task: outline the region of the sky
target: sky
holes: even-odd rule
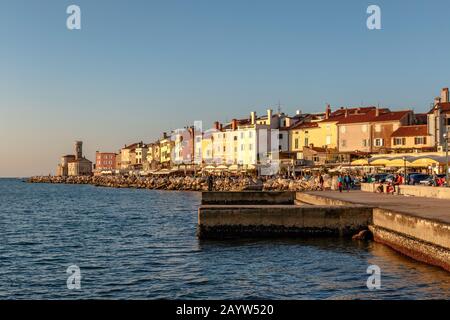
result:
[[[269,106],[276,110],[279,102],[283,112],[322,112],[328,102],[335,108],[342,106],[379,105],[394,109],[412,109],[418,112],[425,112],[441,88],[450,86],[450,0],[388,0],[303,1],[273,0],[142,0],[94,0],[0,0],[0,177],[18,177],[54,173],[61,155],[73,153],[74,140],[83,140],[85,157],[93,161],[95,151],[116,151],[124,145],[139,141],[151,142],[160,137],[162,132],[186,126],[200,119],[208,129],[215,120],[224,121],[247,117],[252,110],[262,115]],[[366,25],[367,7],[373,3],[381,8],[382,30],[369,30]],[[66,28],[67,6],[75,4],[81,8],[81,30],[70,30]]]

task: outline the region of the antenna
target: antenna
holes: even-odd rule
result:
[[[281,104],[279,99],[278,102],[278,107],[277,105],[278,114],[281,114]]]

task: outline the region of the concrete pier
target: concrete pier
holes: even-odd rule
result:
[[[292,236],[351,236],[360,231],[366,229],[371,222],[372,215],[371,210],[363,207],[346,208],[346,207],[279,205],[208,205],[199,207],[198,218],[198,235],[200,239],[243,237],[269,237]]]
[[[272,191],[268,192],[263,191],[259,192],[248,191],[230,192],[222,192],[202,192],[202,205],[278,205],[293,205],[295,201],[296,193],[287,191],[283,192]]]
[[[397,195],[378,194],[359,191],[354,191],[349,193],[327,192],[317,192],[297,193],[297,200],[313,205],[321,205],[325,204],[343,206],[372,206],[372,222],[369,227],[373,234],[375,241],[385,244],[397,251],[417,260],[438,266],[450,271],[450,200],[435,199],[420,197],[408,197]]]
[[[317,191],[304,193],[300,192],[284,194],[266,192],[212,193],[203,193],[204,201],[198,212],[198,236],[202,239],[239,237],[273,237],[292,236],[296,237],[327,236],[351,236],[362,230],[371,229],[375,241],[382,243],[414,259],[438,266],[450,271],[450,200],[380,194],[358,191],[340,193],[335,191]]]

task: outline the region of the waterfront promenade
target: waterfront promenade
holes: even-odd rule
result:
[[[392,195],[360,191],[342,192],[342,193],[334,191],[311,191],[305,193],[307,194],[343,201],[360,205],[376,207],[382,209],[393,210],[415,216],[450,224],[450,200],[419,197],[411,197],[399,195]]]

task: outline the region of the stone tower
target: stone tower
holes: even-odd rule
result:
[[[82,157],[82,141],[76,141],[75,144],[75,154],[76,160],[81,159]]]

